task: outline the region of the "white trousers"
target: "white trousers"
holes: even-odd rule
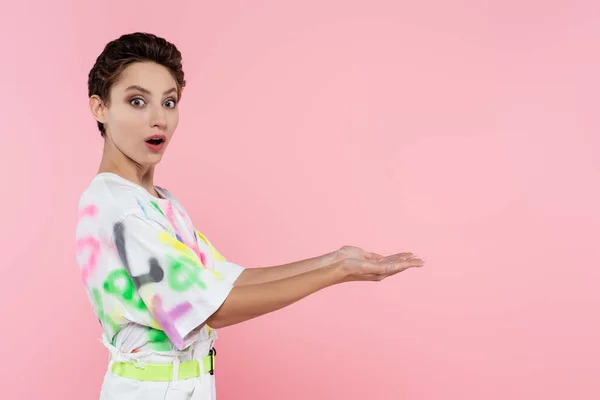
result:
[[[122,353],[108,343],[104,343],[109,349],[111,353],[111,359],[101,389],[100,400],[216,400],[215,376],[203,370],[202,358],[207,355],[213,344],[215,338],[194,343],[187,350],[180,352],[156,352]],[[174,364],[173,380],[166,382],[140,381],[122,377],[111,372],[111,366],[113,361],[132,361],[140,364],[143,368],[143,363],[156,364]],[[179,362],[188,361],[198,359],[201,367],[201,376],[194,378],[182,380],[177,379]]]

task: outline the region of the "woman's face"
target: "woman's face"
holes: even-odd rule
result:
[[[137,62],[129,65],[122,73],[117,81],[111,88],[109,107],[105,108],[103,114],[104,124],[106,131],[106,140],[111,140],[117,149],[138,164],[144,166],[156,165],[161,159],[169,143],[178,124],[179,118],[177,90],[176,81],[166,67],[152,62]]]

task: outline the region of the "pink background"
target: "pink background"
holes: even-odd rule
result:
[[[158,182],[181,198],[200,228],[229,259],[250,267],[276,264],[316,255],[349,243],[380,252],[415,251],[429,264],[380,283],[357,283],[332,287],[279,312],[220,331],[218,386],[219,399],[600,399],[600,313],[599,182],[600,2],[556,1],[271,1],[185,2],[57,1],[15,2],[0,16],[2,71],[0,170],[2,174],[1,305],[0,375],[3,399],[96,399],[108,356],[98,340],[101,331],[85,295],[74,260],[74,230],[78,197],[97,169],[103,143],[87,107],[87,74],[106,43],[124,33],[143,29],[165,36],[182,50],[188,86],[184,92],[179,129],[158,173]]]

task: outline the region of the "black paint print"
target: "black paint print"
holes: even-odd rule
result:
[[[164,271],[157,259],[153,257],[148,260],[149,264],[149,273],[137,276],[133,276],[127,255],[124,233],[125,227],[122,222],[119,222],[114,225],[114,233],[116,249],[123,264],[131,277],[134,284],[137,289],[146,284],[151,283],[157,283],[162,281],[164,277]]]

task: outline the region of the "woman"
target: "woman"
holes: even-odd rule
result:
[[[178,124],[178,106],[185,83],[180,53],[174,45],[151,34],[133,33],[110,42],[101,53],[89,74],[89,105],[104,141],[104,149],[99,171],[81,196],[76,234],[77,240],[77,259],[86,291],[104,331],[102,340],[112,353],[101,391],[101,399],[215,399],[214,372],[216,329],[232,325],[278,310],[326,287],[348,281],[378,281],[411,267],[423,266],[423,261],[408,252],[385,257],[349,245],[328,254],[279,266],[247,269],[225,259],[204,235],[196,230],[184,208],[169,191],[154,184],[155,169],[169,145]]]

